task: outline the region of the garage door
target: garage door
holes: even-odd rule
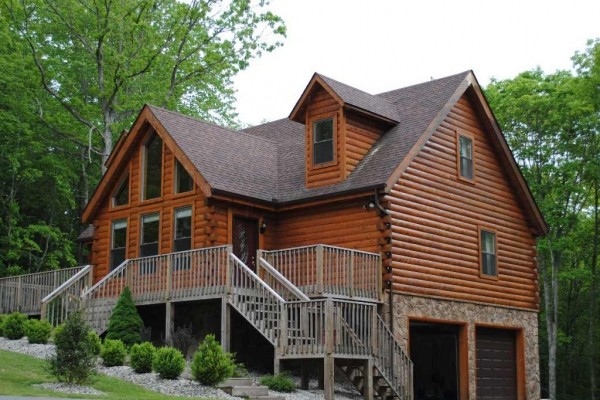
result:
[[[483,328],[477,328],[476,335],[477,379],[477,399],[512,400],[517,399],[516,356],[515,332],[510,330]]]

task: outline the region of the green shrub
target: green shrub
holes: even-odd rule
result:
[[[13,340],[20,339],[25,335],[24,328],[25,328],[25,324],[28,319],[26,315],[16,312],[9,314],[4,318],[3,327],[3,332],[6,338]]]
[[[131,349],[130,354],[131,358],[130,360],[131,366],[136,373],[147,373],[152,371],[152,364],[154,356],[156,352],[156,348],[149,342],[144,342],[140,344],[134,344]]]
[[[31,343],[46,344],[51,336],[52,330],[52,325],[48,321],[44,320],[31,319],[26,322],[24,328],[24,332],[28,339],[28,342]]]
[[[100,353],[104,365],[108,367],[115,366],[122,366],[125,362],[127,354],[127,349],[122,341],[110,339],[106,339],[102,347],[101,354]]]
[[[7,315],[5,314],[0,314],[0,337],[3,337],[4,335],[3,327],[4,321]]]
[[[143,322],[136,308],[129,288],[125,287],[112,313],[108,323],[106,339],[116,339],[120,340],[128,347],[141,342],[141,332],[143,328]]]
[[[194,379],[205,385],[214,385],[219,383],[232,376],[235,369],[235,363],[232,354],[223,351],[221,346],[214,335],[207,335],[205,339],[194,355],[191,367]]]
[[[176,379],[183,371],[185,367],[185,359],[182,353],[177,349],[170,347],[164,347],[158,349],[153,359],[152,367],[155,372],[157,372],[162,379]]]
[[[234,370],[232,374],[232,377],[236,378],[245,377],[249,376],[249,373],[247,369],[243,363],[236,363],[234,366]]]
[[[81,312],[75,312],[69,316],[65,323],[57,328],[54,333],[54,342],[56,346],[56,350],[55,355],[48,360],[50,372],[61,382],[73,384],[81,384],[87,382],[94,372],[94,368],[96,360],[96,356],[93,349],[94,345],[90,339],[90,330]]]
[[[88,343],[90,347],[90,351],[96,356],[100,356],[102,349],[102,342],[100,338],[97,333],[92,330],[91,329],[88,333],[87,337]]]
[[[274,376],[266,376],[262,377],[260,381],[261,385],[267,386],[271,390],[282,392],[294,392],[296,388],[294,381],[290,378],[289,374],[285,372]]]

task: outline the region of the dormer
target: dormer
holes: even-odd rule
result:
[[[305,125],[305,186],[309,188],[331,185],[341,182],[351,173],[381,135],[399,122],[398,113],[394,105],[381,97],[372,95],[318,74],[314,74],[290,115],[290,119]]]

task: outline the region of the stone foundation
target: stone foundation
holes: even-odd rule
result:
[[[525,355],[525,392],[527,400],[540,400],[540,383],[538,345],[538,312],[510,308],[440,299],[399,294],[394,294],[394,332],[397,339],[404,349],[407,349],[409,334],[409,318],[417,319],[424,318],[442,321],[466,323],[468,332],[469,395],[470,400],[476,400],[476,365],[475,324],[486,324],[492,326],[522,328],[523,332]],[[384,312],[384,320],[389,321],[388,316],[389,308],[386,304]]]

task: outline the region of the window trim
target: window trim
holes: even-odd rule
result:
[[[307,153],[308,161],[308,170],[315,170],[338,165],[339,161],[337,152],[338,138],[338,130],[337,111],[333,112],[315,115],[308,119],[307,123],[308,135],[307,145],[308,145]],[[333,144],[333,157],[331,161],[315,164],[313,159],[314,153],[314,124],[327,119],[331,119],[333,124],[333,136],[332,140]]]
[[[475,150],[475,140],[473,135],[463,130],[456,130],[456,158],[457,178],[458,180],[469,183],[474,184],[476,180],[476,173]],[[466,177],[461,175],[461,167],[460,144],[460,140],[461,136],[470,140],[471,140],[471,150],[472,156],[471,160],[472,166],[472,178],[470,179]]]
[[[123,218],[116,218],[110,220],[110,234],[108,250],[108,266],[109,272],[115,269],[118,265],[113,268],[112,256],[114,239],[114,227],[115,223],[123,221],[125,222],[125,248],[124,246],[125,251],[125,255],[123,261],[127,260],[128,256],[129,229],[129,220],[128,216]]]
[[[165,144],[163,138],[155,131],[151,131],[145,138],[141,147],[140,154],[140,179],[139,198],[140,203],[144,203],[162,200],[165,192],[164,184],[165,156]],[[160,179],[161,187],[159,196],[149,199],[146,198],[146,168],[147,147],[148,143],[153,136],[158,137],[161,141],[161,166]]]
[[[479,274],[480,278],[492,280],[499,280],[499,268],[498,245],[498,234],[496,229],[491,228],[487,226],[479,226],[477,231],[478,233],[478,252],[479,270]],[[483,272],[483,253],[482,232],[486,232],[491,233],[494,235],[495,275],[487,274]]]
[[[110,209],[123,209],[131,206],[132,191],[131,190],[131,176],[129,168],[124,172],[111,194],[110,201]],[[127,180],[128,182],[128,196],[127,203],[122,205],[115,205],[115,200],[116,194],[122,186],[122,184]]]

